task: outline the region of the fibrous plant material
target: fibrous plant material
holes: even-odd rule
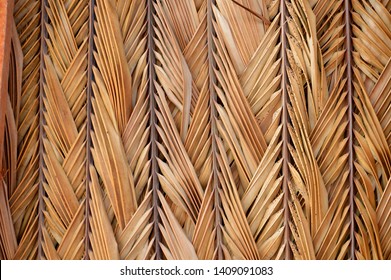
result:
[[[391,259],[391,0],[115,0],[9,0],[0,2],[0,59],[0,258],[7,259],[344,259]]]

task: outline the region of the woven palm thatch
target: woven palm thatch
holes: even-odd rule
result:
[[[0,66],[0,259],[391,259],[391,0],[202,0],[7,0],[0,3]]]

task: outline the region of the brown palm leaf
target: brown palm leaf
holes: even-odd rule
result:
[[[149,152],[148,110],[146,46],[146,25],[143,21],[146,15],[147,8],[143,1],[119,1],[115,3],[106,1],[97,1],[95,10],[96,16],[96,32],[94,41],[96,45],[94,73],[92,104],[93,113],[91,117],[93,130],[91,134],[93,148],[91,152],[94,165],[89,167],[93,175],[96,171],[97,175],[92,176],[91,184],[102,189],[95,191],[95,197],[104,203],[95,202],[92,195],[90,204],[98,203],[96,207],[91,208],[91,217],[96,223],[91,229],[91,238],[92,251],[89,256],[95,259],[125,258],[149,258],[153,252],[150,245],[151,226],[147,226],[151,213],[151,202],[150,187],[148,183],[150,165]],[[94,247],[101,247],[102,254],[94,254]],[[104,240],[96,239],[102,237],[101,231],[108,235]],[[133,232],[134,227],[137,223],[144,226],[137,227],[137,231]],[[101,218],[105,225],[101,227],[99,222]],[[107,219],[102,216],[107,212]],[[113,249],[112,244],[119,244]]]

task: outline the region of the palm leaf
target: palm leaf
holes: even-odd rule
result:
[[[3,237],[0,243],[1,248],[0,250],[2,259],[9,259],[14,257],[17,247],[17,239],[14,226],[9,202],[10,194],[14,193],[16,186],[17,154],[17,123],[20,115],[18,115],[21,97],[21,83],[23,56],[15,24],[13,21],[11,25],[12,31],[10,40],[11,48],[9,56],[9,65],[11,73],[8,78],[8,89],[4,90],[3,93],[9,92],[5,96],[6,101],[5,108],[5,129],[4,138],[5,154],[0,154],[1,164],[0,162],[1,173],[0,177],[1,185],[1,192],[0,196],[2,208],[1,212],[2,216],[1,221],[1,227],[2,231],[1,236]]]
[[[281,155],[281,95],[279,88],[281,77],[279,70],[281,60],[277,58],[280,50],[278,21],[280,16],[275,16],[270,25],[264,23],[252,13],[262,12],[264,16],[268,14],[267,10],[254,4],[249,10],[241,10],[238,16],[233,16],[233,10],[236,6],[231,3],[221,1],[217,3],[219,9],[215,9],[217,25],[216,29],[217,37],[216,43],[218,56],[217,63],[219,70],[217,77],[222,89],[216,89],[222,104],[217,106],[219,114],[218,126],[222,139],[220,146],[220,154],[228,156],[222,167],[224,178],[221,179],[223,187],[222,197],[225,221],[224,232],[227,239],[228,247],[232,258],[256,259],[261,258],[281,258],[285,249],[284,238],[284,230],[281,189],[282,185],[282,179],[279,174],[282,166],[282,161],[278,159]],[[253,37],[245,40],[235,38],[241,38],[244,30],[251,32],[256,32]],[[240,197],[241,203],[236,202],[227,196],[231,191]],[[240,228],[245,236],[239,236],[235,231]],[[238,224],[232,224],[236,215]],[[245,21],[251,24],[246,26]]]
[[[157,61],[156,70],[157,79],[156,90],[157,115],[158,123],[157,130],[162,143],[157,145],[162,156],[158,161],[160,170],[159,179],[161,187],[166,196],[160,196],[163,207],[161,211],[162,218],[161,231],[166,244],[162,247],[165,257],[197,258],[191,247],[188,252],[179,253],[174,244],[174,239],[170,238],[170,232],[180,230],[175,227],[170,229],[165,221],[171,219],[173,213],[186,234],[186,238],[194,241],[209,230],[202,223],[196,224],[199,219],[202,201],[204,200],[204,190],[209,181],[212,165],[210,152],[211,146],[211,138],[209,93],[208,76],[206,38],[207,22],[205,0],[202,5],[197,7],[195,1],[157,1],[155,6],[156,14],[156,44],[157,50],[156,57]],[[201,243],[197,243],[197,251],[204,250]],[[183,23],[181,14],[185,15],[189,20]],[[210,211],[206,214],[207,208],[203,208],[203,215],[211,215]],[[210,221],[211,216],[206,216],[204,222]],[[212,258],[211,250],[207,255]],[[165,48],[169,44],[172,48]],[[166,207],[170,204],[171,210]]]
[[[353,11],[352,16],[353,46],[355,50],[353,57],[355,63],[353,80],[355,93],[354,102],[356,110],[354,116],[354,131],[356,140],[354,146],[357,159],[355,180],[357,192],[354,198],[356,209],[355,220],[357,224],[356,233],[359,245],[356,250],[357,258],[366,259],[380,259],[387,258],[388,250],[386,245],[381,243],[382,236],[381,231],[388,223],[383,219],[378,221],[376,211],[380,202],[384,201],[383,197],[389,181],[390,175],[391,158],[390,147],[388,140],[387,123],[383,117],[384,109],[380,109],[388,98],[386,77],[389,62],[390,50],[387,44],[390,33],[389,23],[391,19],[389,10],[378,1],[357,1],[352,4]],[[368,47],[375,44],[376,48]]]
[[[98,227],[100,222],[96,220],[96,226],[91,228],[91,236],[99,236],[101,229],[108,233],[107,238],[100,249],[104,254],[95,255],[93,249],[90,253],[91,258],[99,259],[122,258],[149,258],[153,253],[150,239],[151,227],[148,223],[151,213],[151,208],[148,182],[150,174],[149,144],[147,83],[146,26],[143,21],[146,17],[147,7],[143,1],[119,1],[115,3],[104,1],[97,1],[96,11],[96,33],[94,41],[96,45],[94,75],[92,105],[93,112],[91,137],[93,146],[91,151],[98,178],[95,184],[102,189],[105,199],[104,204],[106,208],[98,210],[109,212],[108,219],[103,229]],[[118,244],[116,250],[111,250],[110,240]],[[133,226],[140,224],[145,225],[134,231]],[[99,241],[95,240],[95,246],[100,247]],[[91,203],[94,203],[94,197],[91,197]],[[107,43],[113,44],[109,49]]]
[[[84,254],[84,202],[83,197],[85,193],[85,169],[81,167],[85,161],[86,117],[86,95],[85,91],[87,80],[85,73],[87,69],[87,39],[78,40],[79,29],[85,29],[88,24],[88,10],[86,1],[79,3],[79,7],[83,12],[74,14],[74,4],[61,2],[49,1],[45,11],[48,17],[47,34],[47,53],[43,57],[44,68],[42,73],[44,81],[43,86],[44,93],[41,112],[45,122],[41,143],[44,153],[42,157],[45,166],[42,171],[44,179],[42,183],[45,194],[43,198],[44,204],[44,216],[47,222],[43,225],[43,254],[48,260],[52,257],[59,258],[81,259]]]

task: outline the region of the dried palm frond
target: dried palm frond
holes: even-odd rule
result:
[[[356,250],[356,259],[377,259],[390,258],[390,247],[384,243],[384,230],[389,227],[389,220],[382,218],[378,220],[376,212],[377,208],[389,198],[385,192],[389,183],[391,172],[391,152],[386,128],[390,121],[383,118],[382,113],[378,114],[378,105],[379,98],[389,103],[386,107],[390,108],[389,89],[379,93],[379,87],[381,88],[387,75],[391,53],[389,45],[391,28],[391,14],[379,1],[372,0],[368,1],[352,1],[352,41],[354,49],[353,58],[355,65],[353,69],[354,105],[356,109],[354,116],[354,126],[353,130],[355,138],[354,148],[356,156],[355,169],[355,186],[357,190],[354,198],[356,210],[355,216],[357,245]]]
[[[207,43],[209,23],[207,16],[207,1],[173,1],[161,0],[155,4],[156,15],[155,19],[156,49],[156,72],[157,80],[155,97],[157,105],[156,115],[158,120],[157,131],[161,142],[158,146],[161,157],[158,161],[160,173],[159,180],[162,189],[166,196],[159,195],[162,206],[161,212],[162,222],[161,229],[163,236],[163,254],[168,258],[197,258],[196,252],[205,258],[213,258],[213,251],[201,253],[204,242],[209,243],[214,240],[206,239],[202,242],[196,240],[208,230],[203,223],[208,222],[210,217],[205,217],[206,205],[202,207],[206,187],[210,193],[211,174],[213,163],[211,147],[211,124],[210,89],[208,61],[209,56]],[[182,242],[190,243],[189,248],[180,246],[180,253],[172,241],[173,235],[181,236]],[[178,223],[179,227],[169,227],[165,220],[170,221],[174,216]],[[207,214],[211,215],[210,208]]]
[[[38,218],[36,214],[38,205],[38,142],[39,132],[38,127],[39,119],[38,115],[39,69],[40,61],[39,57],[40,35],[39,22],[40,18],[38,2],[23,3],[22,1],[16,1],[14,8],[14,16],[17,32],[14,37],[14,48],[18,62],[15,66],[19,64],[21,69],[10,72],[10,78],[14,77],[13,86],[8,91],[10,98],[9,106],[13,106],[13,114],[8,113],[9,124],[14,123],[13,128],[9,131],[10,135],[14,134],[13,148],[9,147],[8,150],[17,156],[16,162],[10,163],[7,168],[12,176],[16,176],[16,181],[10,180],[8,187],[10,192],[8,192],[9,204],[17,247],[11,259],[37,259],[38,239]],[[21,51],[17,46],[20,41]]]
[[[3,240],[1,248],[1,257],[5,259],[14,258],[17,248],[17,238],[14,228],[10,203],[10,198],[15,192],[17,181],[17,124],[19,120],[19,110],[21,98],[21,85],[23,61],[23,56],[15,24],[12,20],[11,27],[11,46],[9,62],[10,72],[8,84],[8,93],[6,95],[5,112],[4,155],[0,155],[1,157],[0,169],[2,174],[0,176],[0,184],[1,192],[0,196],[1,202],[1,225]]]
[[[88,1],[69,2],[61,2],[49,0],[45,11],[51,24],[47,26],[48,37],[46,41],[47,51],[43,53],[43,95],[42,99],[44,126],[44,133],[41,144],[44,151],[43,158],[44,166],[42,171],[44,179],[43,188],[45,193],[43,206],[44,210],[45,224],[41,225],[43,232],[43,256],[49,259],[82,259],[84,252],[84,237],[85,225],[84,221],[85,195],[85,180],[86,174],[84,166],[86,155],[86,100],[88,36]]]
[[[149,238],[153,227],[147,226],[151,213],[151,200],[149,179],[150,175],[150,161],[148,157],[150,148],[148,123],[149,115],[147,83],[146,22],[147,7],[143,1],[97,1],[95,9],[96,16],[94,41],[96,45],[94,56],[97,65],[92,67],[94,75],[92,103],[92,147],[91,151],[94,165],[90,167],[92,173],[96,171],[97,175],[93,175],[91,184],[95,189],[99,188],[91,198],[92,205],[97,204],[91,208],[91,217],[93,221],[91,229],[91,240],[92,250],[90,257],[95,259],[118,258],[149,258],[153,254]],[[94,254],[94,247],[103,250],[109,248],[109,254]],[[105,227],[101,229],[100,222],[106,212],[108,217],[104,219]],[[106,239],[100,234],[102,230],[108,235]],[[129,241],[132,236],[140,240]],[[141,222],[134,233],[134,226]],[[94,197],[104,202],[95,202]]]

